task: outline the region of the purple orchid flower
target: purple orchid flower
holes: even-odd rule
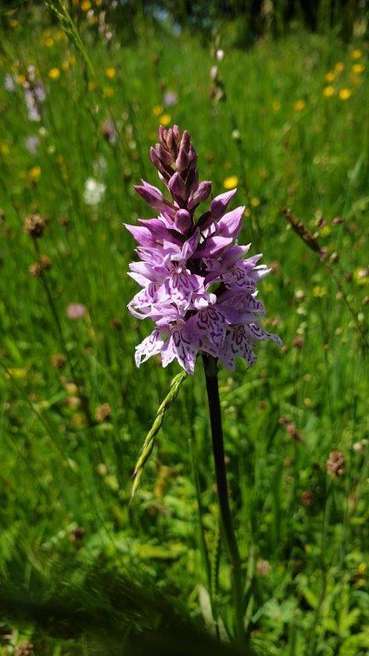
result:
[[[129,274],[142,288],[129,303],[128,308],[132,315],[139,319],[150,318],[156,327],[136,348],[135,358],[137,367],[154,355],[160,355],[164,367],[176,359],[189,375],[194,372],[197,354],[206,353],[216,358],[228,368],[235,369],[235,357],[241,357],[251,366],[255,361],[253,346],[258,340],[271,340],[281,345],[279,337],[263,330],[259,324],[259,319],[264,313],[264,306],[257,298],[257,282],[270,271],[265,265],[258,264],[261,254],[244,259],[251,245],[241,246],[236,243],[242,227],[244,207],[228,210],[229,204],[236,193],[235,189],[217,196],[211,202],[209,210],[195,218],[196,207],[210,196],[212,183],[208,181],[198,182],[197,155],[187,131],[182,132],[176,125],[168,129],[159,127],[159,142],[150,149],[150,157],[169,193],[168,199],[158,188],[144,181],[134,189],[160,215],[151,219],[140,219],[138,226],[125,225],[138,244],[136,251],[141,261],[130,263]]]

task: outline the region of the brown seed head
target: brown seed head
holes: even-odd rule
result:
[[[311,490],[306,490],[301,493],[300,501],[301,499],[301,504],[305,507],[311,507],[313,504],[315,499],[314,494]]]
[[[38,261],[36,261],[29,266],[29,272],[32,276],[37,278],[38,277],[41,275],[41,269],[40,265]]]
[[[66,358],[63,354],[59,353],[56,353],[51,356],[50,361],[53,367],[57,369],[61,369],[65,366],[66,362]]]
[[[98,423],[102,423],[110,418],[112,410],[110,405],[108,403],[104,403],[96,408],[95,414],[95,418]]]
[[[37,214],[32,214],[25,218],[24,227],[25,232],[32,238],[35,239],[42,237],[44,231],[46,226],[46,221],[41,215]]]
[[[65,398],[65,405],[69,408],[73,410],[74,410],[78,409],[81,405],[81,399],[77,396],[69,396]]]
[[[71,530],[71,531],[69,535],[69,538],[72,543],[78,543],[82,541],[85,535],[85,529],[81,527],[78,526]]]
[[[35,262],[30,265],[29,270],[30,274],[35,277],[39,277],[43,272],[48,270],[51,268],[52,264],[51,259],[46,255],[42,255],[39,260]]]
[[[295,232],[304,242],[310,249],[317,253],[321,256],[324,254],[324,249],[322,249],[318,241],[316,236],[309,231],[300,219],[296,217],[290,209],[286,208],[282,211],[285,218]]]
[[[332,478],[336,478],[342,476],[345,471],[345,460],[344,456],[342,452],[338,450],[332,450],[327,460],[326,464],[326,468],[327,472]]]
[[[73,382],[67,382],[69,381],[65,382],[64,383],[64,387],[66,391],[69,395],[76,395],[79,393],[79,389],[77,385]]]
[[[121,330],[122,326],[122,321],[118,318],[113,318],[111,321],[111,327],[116,330]]]
[[[263,577],[267,576],[270,572],[271,571],[271,567],[270,563],[266,560],[262,559],[259,559],[256,564],[256,571],[259,576],[263,576]]]
[[[292,343],[294,347],[298,349],[302,349],[304,345],[304,340],[303,336],[299,335],[296,335],[294,338]]]
[[[301,434],[296,427],[296,426],[289,418],[285,416],[281,416],[279,419],[279,424],[285,428],[288,434],[294,441],[298,442],[302,442],[303,438]]]
[[[33,645],[32,643],[28,641],[24,641],[19,645],[15,648],[14,653],[15,656],[31,656],[34,654]]]

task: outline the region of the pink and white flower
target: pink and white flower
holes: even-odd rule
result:
[[[195,213],[199,204],[208,198],[211,192],[211,181],[198,182],[197,155],[187,131],[181,132],[176,124],[170,129],[159,128],[159,142],[150,151],[150,157],[169,193],[169,199],[157,188],[144,181],[134,189],[160,215],[151,219],[140,219],[138,226],[126,225],[138,244],[136,251],[141,261],[130,263],[129,274],[142,288],[127,305],[132,315],[140,319],[149,318],[155,323],[155,329],[136,348],[135,358],[137,367],[154,355],[160,355],[164,368],[175,359],[190,375],[194,372],[197,355],[202,352],[212,355],[230,369],[235,369],[235,357],[241,357],[251,366],[255,361],[253,346],[259,340],[271,340],[280,345],[280,338],[263,330],[259,324],[260,317],[265,313],[264,307],[257,297],[257,283],[271,270],[260,264],[261,254],[245,258],[251,245],[241,246],[236,243],[242,227],[244,207],[227,210],[235,193],[235,189],[217,196],[211,201],[210,208],[196,219]]]

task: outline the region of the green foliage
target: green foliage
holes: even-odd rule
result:
[[[131,187],[142,177],[157,182],[146,155],[160,122],[174,122],[189,129],[197,146],[202,177],[214,180],[214,191],[221,192],[227,178],[239,177],[239,201],[248,203],[242,241],[253,241],[253,253],[261,249],[274,271],[262,284],[261,294],[269,312],[264,323],[282,336],[286,344],[281,354],[270,345],[260,345],[258,363],[249,371],[241,363],[235,373],[221,371],[221,394],[229,474],[246,585],[245,623],[252,647],[264,654],[364,656],[369,648],[368,595],[368,358],[362,351],[357,323],[368,329],[368,246],[369,100],[366,43],[354,43],[346,48],[341,42],[300,33],[277,42],[263,41],[249,51],[227,49],[218,65],[226,93],[225,103],[211,101],[209,71],[215,59],[196,39],[137,18],[134,27],[139,41],[133,46],[114,37],[107,43],[82,8],[70,9],[77,35],[71,41],[47,9],[4,14],[1,43],[0,228],[0,527],[0,567],[4,574],[12,567],[20,544],[26,554],[17,562],[25,614],[15,622],[20,603],[11,605],[15,589],[3,590],[1,600],[13,630],[11,643],[2,637],[4,656],[26,638],[38,645],[38,654],[74,654],[103,646],[90,643],[85,629],[66,638],[44,626],[48,638],[38,638],[37,604],[60,599],[61,613],[72,610],[77,590],[87,586],[80,608],[89,612],[92,582],[84,576],[90,570],[99,579],[98,608],[108,602],[101,629],[120,641],[128,622],[124,604],[101,596],[103,576],[110,585],[139,580],[158,597],[167,597],[170,609],[179,598],[183,607],[178,613],[215,630],[216,619],[209,614],[209,598],[225,622],[217,629],[227,637],[229,629],[229,571],[221,549],[204,386],[201,371],[183,385],[164,422],[154,456],[148,462],[133,504],[129,504],[133,469],[145,438],[177,370],[165,371],[154,359],[136,371],[133,350],[150,328],[129,316],[125,308],[136,287],[125,273],[134,254],[132,239],[121,226],[149,213]],[[283,219],[283,208],[290,207],[331,255],[334,278]],[[28,119],[25,95],[30,64],[47,91],[39,122]],[[24,230],[25,218],[35,212],[46,218],[45,234],[35,242]],[[345,472],[335,478],[327,477],[326,461],[333,448],[345,454]],[[134,618],[135,630],[157,630],[151,605]],[[85,183],[90,177],[106,187],[99,203],[90,206]],[[60,563],[75,572],[71,601],[57,571]],[[80,319],[71,320],[66,312],[70,303],[82,303],[87,310]],[[336,286],[337,277],[355,312],[355,321]],[[50,259],[51,268],[28,270],[44,256]],[[174,91],[179,102],[165,108],[164,93]],[[14,76],[14,91],[3,86],[5,74]],[[46,567],[47,585],[34,574]],[[35,152],[29,152],[30,136],[38,139]],[[116,613],[108,624],[111,605]]]

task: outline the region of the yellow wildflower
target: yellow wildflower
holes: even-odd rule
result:
[[[113,79],[116,77],[116,69],[113,67],[109,67],[105,69],[105,74],[108,78],[112,80]]]
[[[315,286],[313,289],[313,296],[317,298],[321,298],[325,296],[327,293],[327,289],[324,287],[319,286]]]
[[[260,204],[260,199],[257,197],[252,197],[250,201],[251,206],[255,208],[259,206]]]
[[[360,74],[364,72],[365,68],[366,67],[362,64],[358,63],[352,66],[352,72],[355,74]]]
[[[6,156],[9,154],[10,150],[9,146],[6,142],[2,142],[1,144],[0,142],[0,154],[4,156]]]
[[[306,105],[305,101],[301,99],[295,102],[293,106],[295,111],[298,112],[299,112],[303,111]]]
[[[114,96],[114,92],[115,93],[113,88],[109,86],[110,87],[104,87],[103,91],[103,95],[106,97],[110,97]]]
[[[64,61],[62,64],[62,66],[63,70],[67,71],[70,68],[75,64],[76,60],[74,56],[75,55],[69,55]]]
[[[29,177],[31,181],[38,181],[41,175],[41,167],[39,166],[35,166],[31,168],[29,172]]]
[[[19,85],[23,86],[26,81],[26,79],[25,75],[21,74],[18,74],[16,77],[16,81]]]
[[[337,62],[335,66],[335,70],[337,74],[342,73],[345,67],[344,63],[340,62]]]
[[[332,97],[335,93],[335,89],[333,86],[329,85],[323,88],[323,95],[326,97]]]
[[[155,105],[152,110],[153,114],[156,116],[160,116],[163,112],[163,107],[160,105]]]
[[[71,419],[71,425],[76,429],[81,429],[85,427],[87,423],[87,421],[86,416],[82,413],[75,413]]]
[[[55,67],[54,67],[50,69],[48,74],[49,78],[53,80],[57,80],[60,76],[60,72],[59,68]]]
[[[346,88],[342,88],[339,92],[339,98],[344,101],[349,99],[350,98],[352,93],[350,89]]]
[[[167,127],[169,124],[170,126],[171,120],[172,120],[170,115],[168,114],[162,114],[159,119],[160,125]]]
[[[50,48],[51,47],[54,45],[54,40],[51,36],[47,35],[44,39],[43,42],[45,46],[46,47]]]
[[[224,188],[228,190],[232,189],[236,187],[237,187],[239,180],[238,182],[238,177],[235,175],[231,175],[224,179],[223,184]]]
[[[351,58],[354,60],[360,59],[361,58],[363,54],[361,50],[359,49],[354,49],[351,53]]]
[[[329,71],[325,76],[325,80],[328,82],[332,82],[334,81],[336,76],[334,71]]]
[[[89,0],[83,0],[80,5],[82,10],[82,11],[87,12],[90,10],[91,6],[91,4]]]

